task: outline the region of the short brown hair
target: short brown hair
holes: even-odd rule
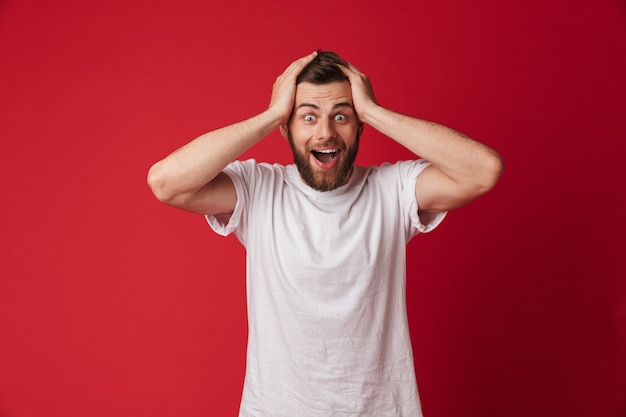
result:
[[[334,52],[330,51],[324,51],[318,50],[317,56],[301,71],[296,80],[296,84],[303,82],[307,82],[315,84],[328,84],[328,83],[345,81],[348,79],[344,74],[339,66],[339,65],[348,66],[347,62]]]

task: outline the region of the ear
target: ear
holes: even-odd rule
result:
[[[363,122],[359,122],[357,137],[357,138],[361,138],[360,137],[362,133],[364,128],[364,124]]]
[[[288,126],[286,125],[280,125],[279,128],[281,135],[286,139],[288,139]]]

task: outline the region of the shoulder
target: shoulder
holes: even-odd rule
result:
[[[415,180],[422,171],[430,165],[430,163],[423,159],[419,159],[415,160],[405,160],[392,163],[386,162],[380,165],[374,165],[367,168],[367,175],[368,177],[380,179],[384,181],[389,181],[394,180],[404,182],[408,180]]]
[[[247,182],[254,179],[260,179],[277,176],[284,177],[287,167],[280,164],[272,164],[265,162],[259,162],[254,159],[248,159],[246,160],[236,160],[230,163],[224,168],[223,172],[236,182],[235,178],[239,178]]]
[[[290,183],[289,178],[289,174],[291,165],[274,164],[265,162],[259,162],[253,159],[237,160],[230,163],[222,172],[228,176],[234,185],[239,203],[245,205],[252,204],[259,199],[263,200],[267,200],[270,195],[275,196],[280,193]]]

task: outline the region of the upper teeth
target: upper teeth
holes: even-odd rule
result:
[[[335,150],[318,150],[315,152],[324,153],[334,153],[337,151]]]

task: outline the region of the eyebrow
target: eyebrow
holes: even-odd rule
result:
[[[349,102],[345,101],[347,102],[341,102],[337,103],[333,106],[333,110],[339,108],[347,107],[351,109],[354,109],[353,104]],[[298,109],[305,107],[309,107],[314,109],[319,110],[319,106],[315,105],[316,104],[308,103],[305,102],[300,104],[295,108]]]

